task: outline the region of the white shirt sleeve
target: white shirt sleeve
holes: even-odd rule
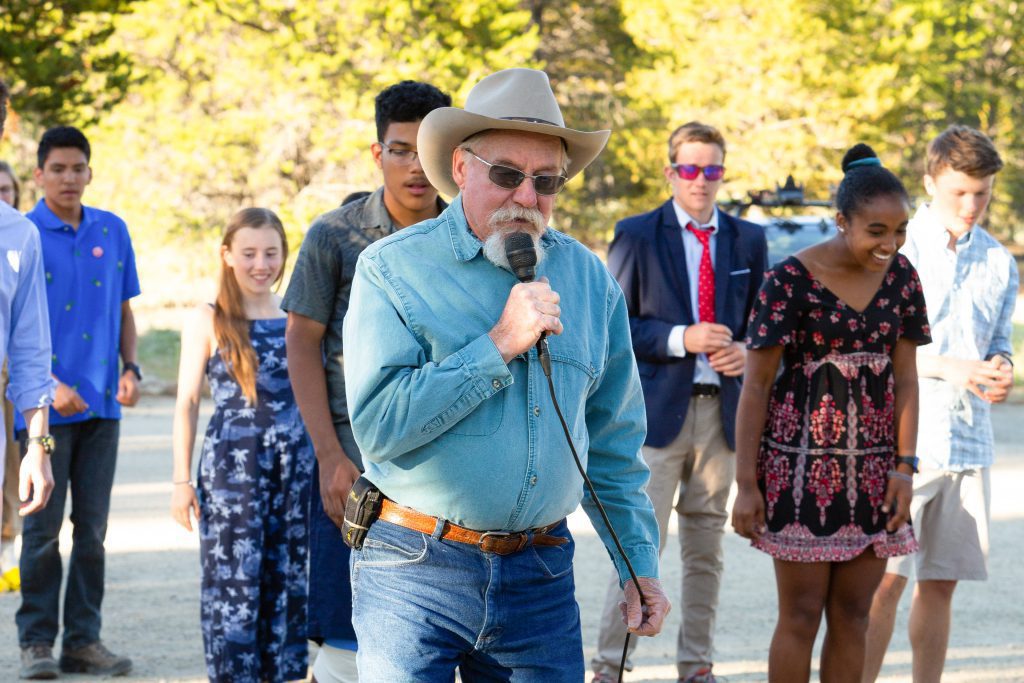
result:
[[[684,343],[684,333],[688,326],[684,325],[676,325],[671,330],[667,342],[667,351],[668,355],[678,357],[686,357],[687,354]]]

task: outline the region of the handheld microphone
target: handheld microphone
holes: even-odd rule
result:
[[[533,282],[536,277],[537,254],[533,239],[527,232],[514,232],[505,239],[505,255],[514,274],[520,282]],[[545,333],[541,333],[536,345],[540,362],[546,376],[551,377],[550,355]]]

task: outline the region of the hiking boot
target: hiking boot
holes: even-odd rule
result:
[[[21,661],[22,667],[18,676],[23,679],[40,680],[49,680],[58,678],[59,672],[58,665],[52,654],[52,647],[44,644],[34,644],[21,648]]]
[[[118,656],[110,652],[100,641],[79,648],[73,649],[63,648],[60,659],[60,670],[67,673],[84,673],[97,675],[116,676],[128,674],[133,666],[130,658]]]

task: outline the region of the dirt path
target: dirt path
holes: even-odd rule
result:
[[[107,577],[103,638],[113,650],[133,657],[136,669],[127,681],[205,681],[198,617],[199,571],[197,539],[170,521],[167,509],[170,493],[170,437],[173,402],[165,398],[145,398],[123,421],[121,451],[107,542]],[[995,412],[998,457],[993,476],[991,579],[986,583],[964,583],[958,592],[945,682],[1024,681],[1024,612],[1020,595],[1024,577],[1021,551],[1024,538],[1024,405],[998,406]],[[726,570],[719,616],[716,672],[733,682],[765,680],[767,650],[774,622],[775,604],[774,585],[770,559],[730,532],[726,537]],[[599,611],[611,564],[585,516],[576,512],[571,521],[577,540],[576,578],[588,661],[593,652]],[[674,681],[674,633],[681,615],[675,610],[663,636],[642,643],[635,656],[636,669],[626,681]],[[18,650],[13,619],[19,600],[15,594],[0,594],[0,682],[17,680]],[[882,682],[909,681],[909,646],[906,635],[906,612],[910,600],[905,596]],[[679,598],[678,544],[673,533],[665,554],[663,578],[675,603]],[[71,537],[66,523],[61,545],[66,552]],[[87,681],[87,676],[67,675],[66,680]]]

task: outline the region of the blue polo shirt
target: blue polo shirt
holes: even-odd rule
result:
[[[50,424],[67,424],[95,418],[119,419],[122,413],[116,399],[120,368],[121,303],[140,294],[140,290],[133,249],[126,224],[113,213],[86,206],[82,206],[82,219],[77,231],[59,218],[41,200],[26,216],[38,227],[41,240],[52,346],[52,372],[62,382],[75,388],[89,407],[87,411],[64,418],[54,410],[50,411]],[[25,427],[20,413],[17,417],[19,430]]]

